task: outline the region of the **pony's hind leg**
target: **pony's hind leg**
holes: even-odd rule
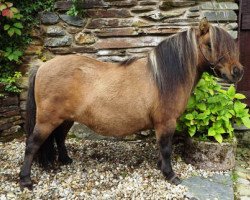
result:
[[[56,154],[55,143],[56,141],[58,152],[58,159],[61,164],[68,164],[72,163],[72,159],[68,156],[65,144],[65,140],[68,132],[71,127],[74,123],[70,121],[65,121],[61,124],[55,129],[53,131],[40,147],[37,153],[38,161],[40,165],[41,166],[46,169],[50,167],[49,166],[53,165],[56,159]]]
[[[159,145],[160,153],[160,160],[158,164],[158,165],[161,170],[163,174],[169,182],[174,184],[177,185],[181,183],[181,180],[177,177],[172,168],[171,162],[172,146],[172,141],[173,135],[175,131],[176,124],[176,120],[169,120],[168,122],[163,125],[161,124],[156,127],[156,132],[157,140]]]
[[[43,143],[40,147],[38,151],[35,156],[35,160],[37,157],[39,165],[45,169],[49,169],[49,167],[53,165],[56,159],[56,154],[55,143],[54,139],[55,137],[53,133],[49,135],[49,136]]]
[[[47,139],[54,129],[54,128],[58,126],[54,122],[53,124],[49,123],[50,124],[46,123],[40,124],[42,123],[36,123],[32,134],[27,138],[26,145],[24,160],[23,165],[20,172],[20,184],[21,188],[27,187],[28,189],[32,189],[32,184],[30,176],[31,171],[31,167],[34,156],[37,152],[46,139]],[[56,123],[59,124],[61,123]]]
[[[72,159],[68,156],[68,153],[65,144],[65,140],[68,132],[72,126],[74,122],[72,121],[64,121],[62,124],[53,131],[55,138],[57,146],[58,152],[58,160],[61,164],[66,165],[72,163]]]

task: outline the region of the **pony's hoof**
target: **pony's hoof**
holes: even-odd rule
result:
[[[74,161],[69,157],[59,157],[58,159],[61,164],[64,165],[68,165],[72,163]]]
[[[31,180],[30,179],[28,180],[20,180],[20,187],[22,191],[25,187],[26,188],[29,190],[32,190],[33,189],[33,185]]]
[[[172,184],[177,186],[178,185],[182,182],[181,179],[177,178],[179,177],[175,175],[170,179],[167,181]]]

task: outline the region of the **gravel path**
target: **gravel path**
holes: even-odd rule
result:
[[[25,144],[23,139],[16,139],[11,142],[5,143],[0,143],[0,200],[11,199],[84,199],[88,200],[103,199],[113,200],[124,199],[188,199],[186,196],[188,190],[184,185],[174,186],[165,181],[160,171],[156,169],[157,157],[158,154],[154,139],[150,138],[144,141],[108,141],[80,140],[71,138],[67,140],[67,144],[71,158],[75,161],[70,166],[55,166],[55,169],[48,171],[44,171],[35,164],[32,169],[32,179],[34,183],[34,188],[33,192],[26,190],[20,191],[18,183],[18,174],[22,163]],[[195,169],[193,166],[185,164],[182,160],[179,153],[180,147],[176,146],[174,151],[173,160],[173,167],[175,171],[183,179],[196,175],[207,177],[215,173]]]

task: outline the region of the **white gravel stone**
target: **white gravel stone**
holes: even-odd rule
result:
[[[34,186],[33,191],[26,190],[20,191],[18,174],[23,161],[25,142],[21,139],[6,143],[0,143],[0,167],[0,200],[11,199],[77,199],[92,200],[96,199],[100,200],[135,199],[146,199],[150,200],[159,199],[188,199],[186,196],[188,189],[182,185],[175,186],[170,184],[166,181],[161,173],[156,167],[158,156],[158,150],[154,139],[148,139],[144,141],[137,142],[119,141],[100,141],[69,139],[67,141],[67,145],[70,156],[73,160],[72,164],[68,166],[60,166],[56,165],[54,169],[47,171],[42,170],[37,164],[33,164],[31,176]],[[173,167],[176,173],[183,179],[196,175],[208,177],[217,172],[210,172],[195,169],[192,165],[185,164],[178,153],[178,145],[173,156]],[[222,174],[228,172],[218,172]]]

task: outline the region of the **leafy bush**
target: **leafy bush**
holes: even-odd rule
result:
[[[45,1],[41,0],[36,1],[22,0],[23,1],[18,0],[10,2],[4,0],[0,0],[0,84],[5,85],[4,90],[7,92],[19,93],[21,90],[16,86],[16,82],[20,79],[21,73],[17,71],[18,67],[22,62],[22,57],[27,46],[31,41],[30,31],[32,30],[32,27],[38,23],[37,16],[38,18],[37,12],[44,10],[48,10],[49,8],[53,8],[54,0],[49,0]]]
[[[188,102],[187,108],[183,115],[180,118],[177,127],[177,131],[187,131],[191,137],[195,136],[201,139],[211,139],[213,138],[220,143],[226,138],[232,138],[234,129],[232,124],[236,123],[238,125],[244,124],[245,126],[250,128],[249,109],[246,108],[246,104],[243,103],[239,100],[246,98],[243,94],[237,93],[234,86],[232,84],[227,91],[222,89],[220,85],[217,83],[216,78],[206,73],[204,73],[202,77],[190,98]]]
[[[5,87],[5,91],[10,92],[20,92],[20,90],[16,87],[15,83],[20,77],[20,73],[15,71],[16,66],[20,63],[20,58],[23,54],[21,49],[14,41],[19,39],[22,33],[23,27],[21,20],[22,16],[17,8],[13,6],[13,3],[4,1],[1,1],[0,4],[0,34],[0,73],[0,81]]]

